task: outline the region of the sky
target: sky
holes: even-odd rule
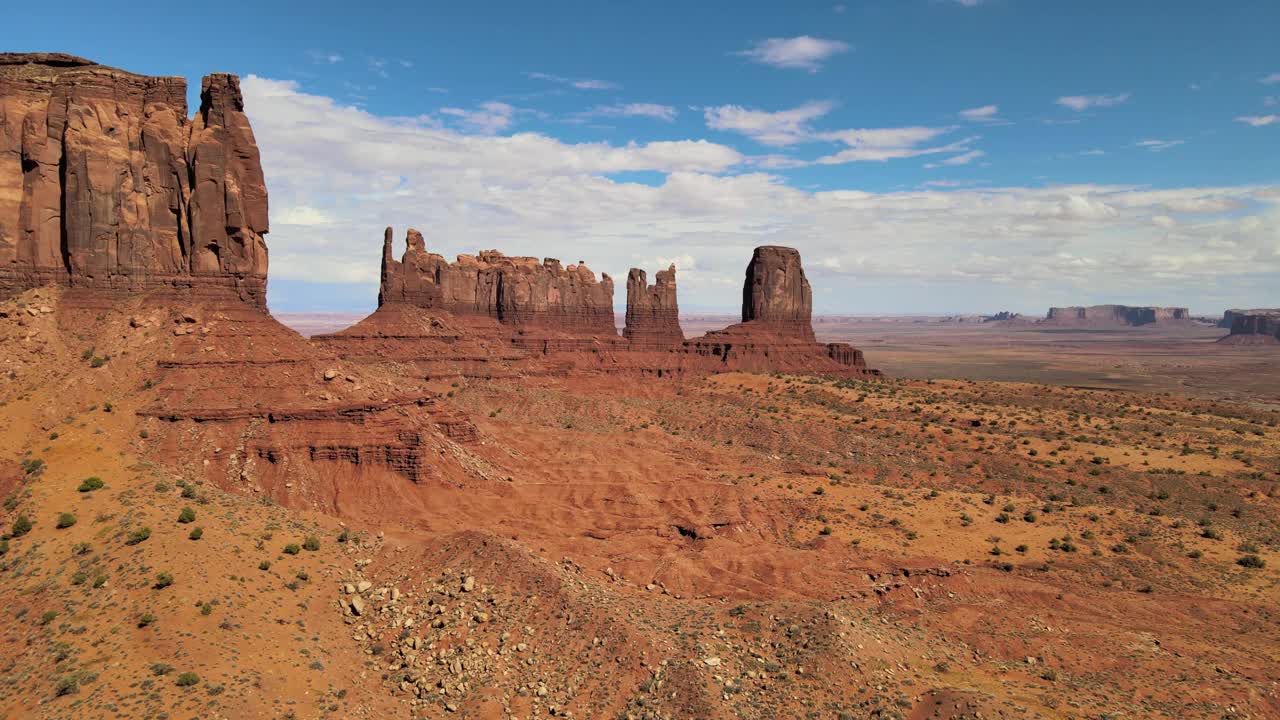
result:
[[[752,247],[777,243],[801,250],[817,312],[831,314],[1042,312],[1051,305],[1114,303],[1188,306],[1197,313],[1280,304],[1280,1],[927,0],[600,2],[274,2],[132,3],[129,10],[85,0],[30,4],[8,18],[10,51],[64,51],[143,74],[186,76],[194,110],[202,74],[238,73],[271,194],[269,304],[276,311],[368,311],[375,305],[383,227],[394,226],[399,254],[407,227],[420,229],[430,249],[449,257],[488,248],[585,264],[616,279],[615,310],[622,310],[627,269],[677,266],[681,308],[734,312]]]

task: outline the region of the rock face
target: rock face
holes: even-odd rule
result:
[[[1188,309],[1179,307],[1166,307],[1111,305],[1099,305],[1084,307],[1053,307],[1049,309],[1044,322],[1050,324],[1082,326],[1139,326],[1152,324],[1189,321],[1191,317]]]
[[[1230,309],[1225,311],[1222,319],[1218,322],[1217,327],[1225,329],[1232,329],[1237,317],[1249,315],[1280,315],[1280,308],[1257,309]]]
[[[684,335],[679,323],[676,281],[676,268],[674,264],[666,270],[656,272],[654,285],[648,285],[645,270],[633,268],[628,272],[627,287],[627,299],[624,335],[632,349],[654,349],[671,348],[684,341]]]
[[[459,255],[455,263],[449,263],[440,255],[427,252],[422,234],[412,229],[408,230],[406,251],[400,261],[395,261],[392,250],[392,228],[385,232],[379,304],[406,303],[430,310],[442,310],[458,316],[481,316],[523,330],[552,331],[575,335],[617,336],[613,315],[613,281],[606,273],[599,278],[582,262],[563,267],[559,260],[548,258],[540,262],[534,257],[509,257],[496,250],[481,251],[478,255]]]
[[[268,252],[262,236],[268,231],[267,194],[254,137],[245,114],[236,75],[212,74],[203,79],[200,110],[192,120],[188,116],[184,78],[141,76],[64,54],[0,54],[0,295],[7,296],[47,283],[125,293],[147,290],[174,290],[186,296],[233,297],[264,308]]]
[[[777,246],[762,246],[755,249],[747,268],[743,291],[742,318],[744,323],[753,322],[769,328],[772,332],[790,337],[794,336],[812,342],[816,340],[811,325],[812,305],[812,290],[802,268],[799,252],[792,248]]]
[[[1229,344],[1274,344],[1280,341],[1280,309],[1228,310],[1227,312],[1231,317],[1230,333],[1218,341]]]

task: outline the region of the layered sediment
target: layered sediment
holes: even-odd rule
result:
[[[203,78],[200,108],[194,118],[187,118],[186,81],[178,77],[150,77],[104,66],[73,56],[49,53],[17,54],[0,54],[0,296],[11,296],[30,288],[52,284],[119,295],[147,291],[172,291],[184,297],[233,298],[264,308],[268,252],[263,237],[268,231],[267,195],[258,150],[244,110],[237,76],[217,73]]]

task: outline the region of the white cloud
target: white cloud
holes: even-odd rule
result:
[[[780,147],[795,144],[812,138],[813,132],[808,123],[829,113],[835,107],[832,102],[813,101],[792,109],[774,112],[749,109],[735,105],[704,108],[704,117],[709,128],[720,130],[738,132],[766,145]]]
[[[491,135],[507,129],[512,123],[515,113],[515,107],[505,103],[493,101],[484,103],[476,110],[466,110],[452,107],[442,108],[439,113],[457,118],[459,123],[466,129],[480,134]]]
[[[1090,149],[1092,150],[1083,151],[1078,154],[1086,156],[1099,156],[1106,155],[1106,151],[1099,149]]]
[[[1176,140],[1146,139],[1135,143],[1136,146],[1156,152],[1167,150],[1171,148],[1185,144],[1186,141],[1180,139]]]
[[[1273,114],[1261,116],[1244,116],[1234,118],[1238,122],[1246,123],[1254,127],[1262,127],[1280,122],[1280,115]]]
[[[998,105],[987,105],[960,111],[959,115],[966,120],[975,121],[986,121],[986,122],[998,120]]]
[[[940,164],[951,166],[966,165],[973,161],[985,155],[984,151],[978,150],[973,150],[968,152],[942,160]]]
[[[965,7],[975,7],[983,3],[986,0],[953,0],[958,4]]]
[[[850,51],[850,47],[847,43],[804,35],[790,38],[771,38],[761,41],[754,47],[735,54],[747,57],[755,62],[788,69],[802,69],[814,72],[820,70],[823,62],[832,56]]]
[[[865,161],[883,161],[944,153],[971,151],[970,144],[978,138],[974,137],[964,138],[944,145],[922,146],[950,130],[950,128],[909,127],[842,131],[824,134],[825,138],[839,139],[850,147],[833,154],[819,158],[816,162],[820,164],[836,164]]]
[[[1249,302],[1249,291],[1264,294],[1280,270],[1280,189],[1274,186],[1153,188],[1093,185],[957,188],[872,192],[856,190],[806,191],[768,172],[752,172],[745,157],[730,147],[696,139],[654,143],[569,143],[535,133],[494,136],[464,133],[429,118],[384,117],[300,90],[296,84],[248,76],[241,83],[271,191],[272,284],[282,293],[278,280],[357,283],[375,298],[383,226],[395,225],[398,253],[406,226],[422,229],[431,250],[449,256],[495,246],[509,253],[580,259],[619,278],[637,262],[651,272],[675,260],[680,268],[682,306],[732,307],[752,246],[785,243],[801,250],[829,311],[885,312],[930,288],[954,284],[976,294],[997,285],[1021,294],[1029,308],[1064,302],[1126,301],[1134,292],[1133,277],[1143,277],[1144,302],[1191,304],[1215,287],[1234,294],[1219,307]],[[939,134],[850,130],[838,140],[931,152]],[[655,185],[615,179],[623,171],[653,171],[663,176]]]
[[[600,117],[645,117],[667,121],[673,121],[677,114],[676,108],[666,105],[647,103],[621,103],[607,106],[598,106],[577,115],[581,118]]]
[[[621,86],[614,83],[607,81],[595,79],[575,79],[546,73],[536,72],[527,72],[523,75],[532,79],[542,80],[571,86],[578,89],[602,90],[607,89],[615,89]]]
[[[1083,111],[1095,107],[1112,107],[1127,102],[1130,97],[1129,92],[1115,95],[1098,95],[1064,96],[1057,99],[1055,103],[1075,111]]]
[[[1280,72],[1276,72],[1278,73],[1273,73],[1262,78],[1260,81],[1261,82],[1268,85],[1280,83]]]

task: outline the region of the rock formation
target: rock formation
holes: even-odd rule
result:
[[[677,352],[699,359],[691,367],[714,371],[793,372],[843,376],[876,376],[879,372],[867,368],[862,352],[845,343],[817,343],[812,325],[812,290],[802,268],[799,252],[791,247],[763,246],[755,249],[746,271],[743,290],[742,322],[682,343]]]
[[[1231,318],[1230,333],[1218,341],[1228,344],[1274,344],[1280,341],[1280,309],[1254,309],[1250,310],[1227,310],[1225,314]]]
[[[648,285],[645,271],[634,267],[628,272],[627,287],[627,299],[624,334],[631,349],[670,349],[681,343],[685,338],[679,323],[676,281],[676,268],[674,264],[666,270],[656,272],[654,285]]]
[[[1249,315],[1257,315],[1280,314],[1280,308],[1259,308],[1255,309],[1231,309],[1224,311],[1223,317],[1217,322],[1217,327],[1230,330],[1233,326],[1236,318],[1240,316]]]
[[[549,331],[577,335],[617,336],[613,315],[613,281],[606,273],[599,278],[582,262],[563,267],[559,260],[548,258],[540,262],[534,257],[509,257],[496,250],[485,250],[476,255],[459,255],[455,263],[449,263],[440,255],[427,252],[421,232],[408,230],[406,250],[401,261],[395,261],[392,251],[392,229],[387,228],[384,238],[381,285],[378,304],[406,303],[430,310],[441,310],[457,316],[487,317],[521,330]]]
[[[193,120],[187,118],[186,83],[182,78],[141,76],[61,53],[0,54],[0,296],[51,283],[110,291],[170,289],[205,295],[231,295],[264,307],[268,251],[262,238],[268,229],[266,190],[256,145],[244,111],[237,77],[220,73],[203,78],[200,111]]]
[[[777,246],[762,246],[755,249],[747,268],[743,291],[742,316],[743,323],[752,322],[769,328],[772,332],[790,337],[794,336],[811,342],[815,341],[811,323],[812,307],[812,290],[802,268],[799,252],[792,248]]]
[[[1043,323],[1048,324],[1070,326],[1138,326],[1189,321],[1191,317],[1188,309],[1180,307],[1166,307],[1111,305],[1099,305],[1084,307],[1051,307]]]

